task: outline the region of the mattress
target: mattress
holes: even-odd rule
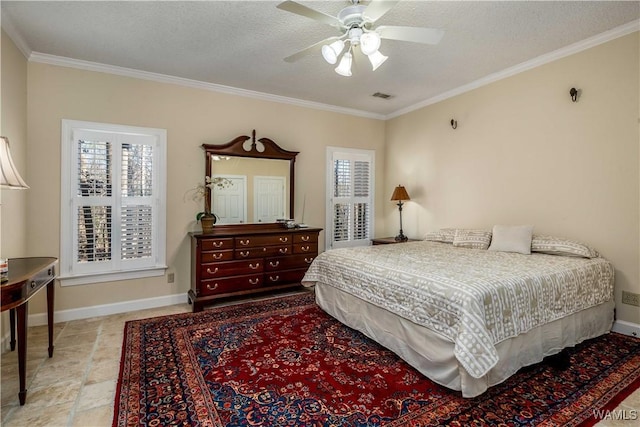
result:
[[[466,397],[479,394],[489,386],[507,378],[521,367],[540,361],[543,357],[588,338],[600,335],[610,330],[613,319],[613,266],[603,258],[592,259],[540,254],[529,255],[454,247],[448,244],[427,241],[326,251],[315,259],[302,282],[307,286],[316,286],[317,299],[321,307],[347,325],[360,330],[397,353],[415,367],[438,383],[463,392]],[[427,336],[430,340],[424,345],[414,344]],[[393,346],[387,341],[397,341]]]

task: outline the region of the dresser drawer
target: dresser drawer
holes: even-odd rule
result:
[[[234,259],[243,259],[260,258],[265,256],[266,249],[262,247],[253,248],[239,249],[234,250]]]
[[[234,242],[234,238],[209,238],[201,240],[201,250],[204,251],[218,250],[229,249],[233,249]]]
[[[241,274],[262,272],[264,268],[262,259],[254,259],[256,260],[238,261],[233,261],[221,262],[210,264],[203,264],[201,270],[201,276],[203,279],[207,279],[228,276],[241,275]]]
[[[315,258],[315,256],[311,254],[307,255],[296,255],[285,257],[279,257],[267,258],[265,261],[265,265],[264,267],[266,272],[285,270],[300,268],[307,268]]]
[[[236,249],[235,252],[235,259],[248,259],[260,257],[271,257],[281,255],[288,255],[292,254],[292,245],[279,245],[277,246],[255,247],[256,248]]]
[[[281,283],[300,282],[304,276],[307,270],[305,267],[304,269],[300,269],[284,271],[265,273],[265,277],[264,282],[265,286],[269,286],[274,285]]]
[[[318,240],[318,233],[297,233],[299,234],[294,234],[293,241],[293,243],[298,243],[317,242]]]
[[[286,255],[290,255],[293,253],[292,250],[292,246],[290,245],[280,245],[278,246],[269,246],[264,248],[264,256],[269,257]]]
[[[237,276],[219,279],[201,280],[199,288],[200,292],[200,296],[204,296],[220,294],[246,290],[257,288],[263,285],[264,281],[264,277],[262,273],[258,274]]]
[[[239,237],[235,237],[235,245],[236,249],[256,247],[257,246],[262,246],[277,245],[288,244],[292,243],[292,234],[276,234],[274,235],[266,235],[264,236],[258,235]]]
[[[202,252],[201,255],[201,263],[208,263],[220,261],[226,261],[234,259],[234,250],[224,250],[226,251]]]
[[[300,243],[295,243],[293,246],[293,253],[296,254],[317,254],[318,245],[317,240],[316,242]]]

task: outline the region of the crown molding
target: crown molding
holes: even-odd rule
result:
[[[25,41],[16,30],[8,17],[5,13],[2,18],[2,27],[18,48],[29,61],[53,65],[106,73],[205,90],[314,109],[380,120],[388,120],[445,100],[537,67],[574,54],[640,30],[640,20],[635,20],[600,34],[575,43],[506,69],[489,75],[411,106],[401,109],[387,115],[292,98],[271,94],[189,79],[110,65],[35,52],[30,49]]]
[[[408,107],[396,111],[383,117],[388,120],[442,101],[523,72],[574,54],[635,32],[640,31],[640,20],[634,20],[627,24],[615,28],[605,32],[537,57],[501,71],[494,73],[472,82]]]
[[[14,26],[12,21],[6,12],[2,13],[1,22],[1,27],[21,52],[25,58],[29,58],[32,52],[28,45],[24,39]]]
[[[368,118],[383,120],[385,115],[353,109],[297,99],[271,94],[200,81],[128,68],[64,57],[36,52],[32,52],[28,58],[29,62],[34,62],[111,74],[158,82],[178,85],[192,88],[274,102],[350,115]]]

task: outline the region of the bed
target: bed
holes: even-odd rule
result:
[[[304,286],[315,286],[316,301],[321,308],[344,324],[361,332],[394,352],[430,379],[448,388],[461,391],[464,397],[474,397],[508,378],[521,368],[541,361],[544,357],[555,354],[582,341],[607,333],[613,324],[614,303],[613,292],[614,270],[610,263],[593,251],[590,257],[534,252],[527,254],[458,246],[445,241],[417,241],[408,243],[329,250],[314,259],[302,282]]]

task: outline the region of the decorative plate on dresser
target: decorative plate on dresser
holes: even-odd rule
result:
[[[223,298],[273,291],[301,286],[300,282],[311,263],[318,254],[318,241],[321,228],[289,228],[281,221],[294,218],[294,169],[297,152],[285,150],[266,137],[256,140],[255,129],[250,136],[240,136],[225,144],[220,145],[202,144],[205,151],[205,176],[226,184],[222,186],[207,187],[205,196],[210,202],[211,210],[219,219],[211,233],[190,232],[192,261],[191,270],[191,288],[188,293],[189,302],[193,304],[193,312],[201,311],[204,306]]]

